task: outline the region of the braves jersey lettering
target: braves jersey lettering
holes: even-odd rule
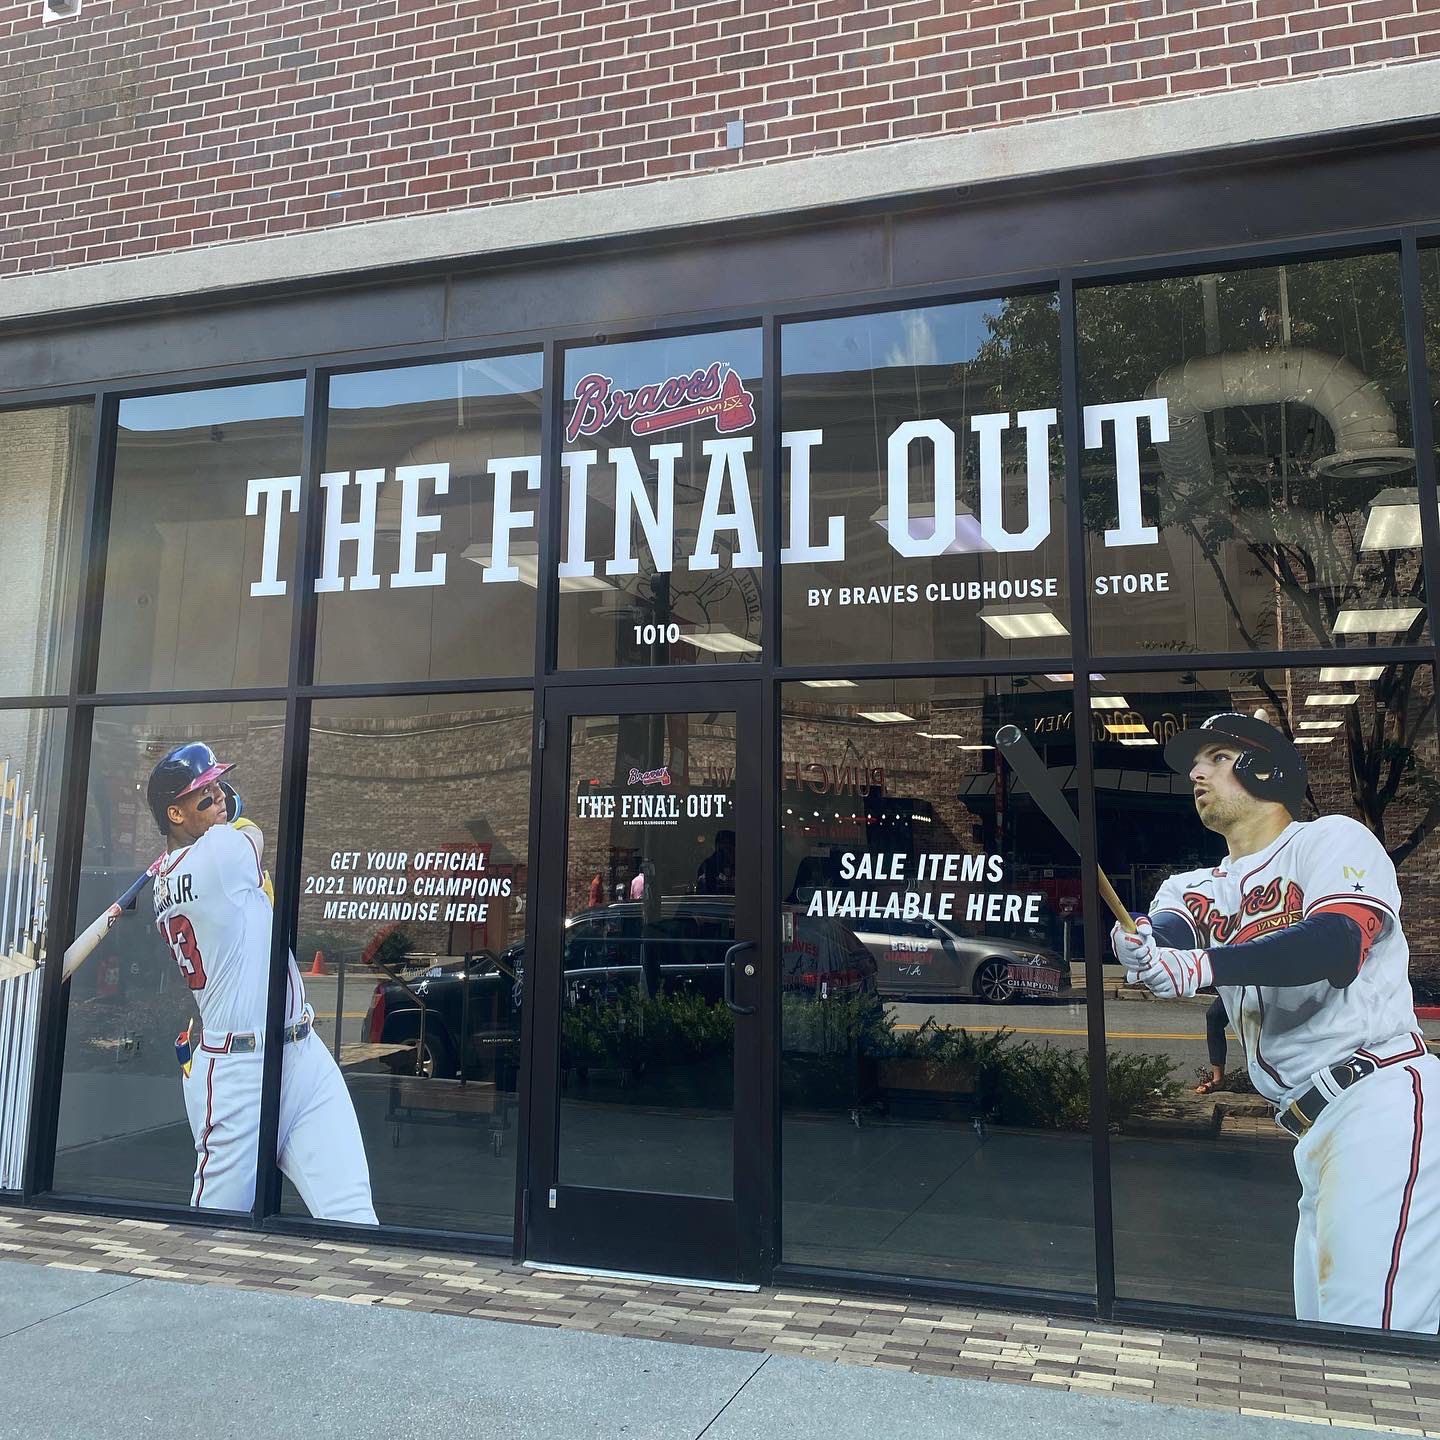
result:
[[[1394,869],[1382,845],[1368,829],[1346,816],[1329,816],[1310,822],[1293,822],[1262,852],[1166,879],[1155,896],[1151,914],[1166,911],[1182,914],[1194,931],[1196,945],[1211,948],[1262,938],[1320,913],[1340,913],[1355,922],[1362,934],[1361,969],[1354,982],[1342,989],[1324,981],[1298,987],[1219,986],[1220,994],[1245,1048],[1249,1073],[1258,1091],[1277,1105],[1287,1104],[1306,1088],[1315,1073],[1356,1053],[1418,1030],[1408,976],[1408,945],[1399,923],[1400,896]]]
[[[192,993],[207,1035],[265,1031],[273,911],[261,886],[263,879],[258,853],[246,832],[221,823],[206,831],[196,842],[173,852],[154,880],[153,899],[157,927]],[[304,1007],[304,990],[293,956],[288,963],[286,1024],[300,1020]]]

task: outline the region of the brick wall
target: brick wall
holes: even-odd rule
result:
[[[1427,0],[1260,0],[1192,4],[1179,0],[1009,0],[1005,3],[730,0],[615,0],[611,3],[376,0],[238,0],[228,3],[87,0],[80,18],[41,27],[38,0],[14,0],[0,11],[0,189],[8,214],[0,275],[61,268],[184,248],[742,166],[1387,65],[1440,55],[1440,7]],[[748,143],[741,152],[724,149],[725,121],[743,115]]]

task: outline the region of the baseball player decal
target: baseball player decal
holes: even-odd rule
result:
[[[146,798],[168,850],[154,868],[154,921],[191,991],[200,1020],[177,1041],[187,1116],[195,1141],[196,1161],[191,1204],[201,1208],[248,1211],[254,1200],[273,909],[259,828],[241,815],[240,795],[220,779],[234,767],[220,763],[208,745],[193,742],[171,751],[152,769]],[[337,1065],[312,1028],[313,1017],[293,955],[289,956],[277,1160],[314,1217],[376,1225],[366,1157],[353,1106]]]
[[[1160,999],[1189,995],[1214,984],[1243,1046],[1255,1089],[1276,1106],[1278,1124],[1296,1138],[1295,1163],[1302,1189],[1293,1263],[1296,1317],[1340,1324],[1433,1333],[1440,1325],[1440,1060],[1428,1053],[1414,1012],[1396,872],[1382,845],[1367,828],[1345,816],[1299,821],[1308,776],[1299,750],[1264,719],[1225,712],[1173,737],[1164,751],[1167,764],[1190,780],[1200,822],[1225,840],[1229,853],[1216,865],[1166,879],[1133,935],[1116,926],[1110,938],[1117,958]]]

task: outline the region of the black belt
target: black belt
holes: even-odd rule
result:
[[[1277,1124],[1297,1138],[1302,1137],[1313,1125],[1323,1110],[1335,1097],[1328,1094],[1317,1085],[1312,1085],[1309,1089],[1276,1114]],[[1338,1089],[1343,1091],[1375,1071],[1377,1067],[1376,1062],[1357,1054],[1331,1067],[1326,1071]]]

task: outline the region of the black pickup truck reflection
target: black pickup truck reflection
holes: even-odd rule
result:
[[[524,989],[525,950],[522,942],[496,954],[487,950],[450,958],[410,974],[396,964],[375,988],[366,1017],[364,1034],[370,1043],[405,1047],[392,1052],[384,1062],[397,1072],[430,1076],[492,1079],[502,1088],[510,1088],[518,1061],[520,1018]],[[724,1003],[724,953],[735,941],[733,896],[663,896],[658,918],[645,919],[641,902],[621,902],[587,909],[566,920],[562,1004],[568,1009],[589,1004],[610,1005],[634,990],[645,996],[694,996],[715,1007]],[[849,927],[834,919],[805,916],[799,906],[785,906],[781,921],[781,981],[786,995],[822,1000],[876,994],[877,965],[870,951]]]

